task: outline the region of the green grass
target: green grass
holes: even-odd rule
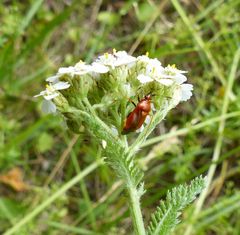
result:
[[[200,174],[211,174],[212,178],[200,202],[187,208],[183,215],[183,222],[178,225],[173,234],[182,234],[187,233],[199,235],[207,234],[238,234],[240,230],[239,195],[239,186],[240,168],[239,163],[240,145],[239,119],[240,115],[239,57],[240,35],[240,0],[194,1],[146,1],[117,1],[113,4],[108,1],[48,1],[39,0],[35,1],[1,1],[0,7],[0,173],[4,174],[16,166],[20,167],[24,175],[24,181],[31,186],[27,192],[16,192],[0,182],[0,234],[45,234],[49,235],[62,234],[131,234],[132,226],[129,217],[129,210],[121,183],[107,166],[97,163],[101,156],[101,150],[85,131],[77,137],[65,128],[63,120],[57,116],[45,116],[40,112],[41,101],[32,97],[43,89],[45,78],[55,73],[59,67],[75,64],[79,59],[90,61],[98,55],[113,48],[129,51],[137,56],[149,52],[151,57],[156,57],[165,65],[174,63],[181,68],[189,71],[188,76],[190,82],[194,84],[194,97],[170,112],[154,133],[143,145],[139,154],[139,164],[145,171],[145,179],[147,192],[142,201],[143,211],[146,221],[161,198],[165,197],[167,190]]]

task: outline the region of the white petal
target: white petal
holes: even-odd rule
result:
[[[70,87],[70,84],[67,82],[61,82],[61,81],[57,83],[52,85],[53,89],[56,90],[62,90],[66,89]]]
[[[102,65],[106,65],[109,66],[114,67],[114,62],[115,64],[116,58],[115,59],[114,55],[106,53],[103,55],[98,57],[96,61],[96,62],[93,63],[98,63]]]
[[[138,56],[137,59],[138,61],[145,62],[149,62],[150,58],[148,56],[142,55],[144,56]]]
[[[52,93],[44,95],[44,97],[46,100],[50,100],[58,96],[59,94],[55,92],[53,93]]]
[[[156,59],[149,59],[148,63],[146,67],[146,75],[148,75],[156,77],[160,77],[163,72],[164,72],[164,68],[161,66],[161,62]]]
[[[147,83],[153,81],[153,79],[151,77],[141,74],[137,76],[137,78],[140,82],[144,84],[145,83]]]
[[[181,84],[187,81],[187,77],[185,75],[178,73],[180,74],[176,74],[173,78],[176,82],[177,84]]]
[[[181,86],[182,90],[181,88],[182,94],[181,101],[187,101],[192,95],[193,85],[189,84],[182,84]]]
[[[167,74],[169,73],[173,75],[180,73],[187,73],[187,71],[180,70],[178,69],[174,66],[168,65],[169,66],[165,67],[165,70]]]
[[[73,69],[75,68],[71,66],[69,67],[63,67],[59,68],[58,73],[59,74],[63,74],[72,73],[76,70]]]
[[[89,65],[87,65],[83,62],[79,62],[74,66],[75,70],[74,74],[81,75],[83,75],[90,72],[92,67]]]
[[[120,57],[124,57],[128,56],[128,55],[126,51],[118,51],[114,53],[115,56]]]
[[[174,91],[172,99],[173,99],[173,105],[176,106],[181,101],[182,95],[181,87],[177,87]]]
[[[34,97],[35,98],[41,96],[43,96],[43,91],[40,92],[40,93],[32,97]],[[44,94],[45,94],[45,93],[44,92]]]
[[[166,86],[171,86],[173,83],[174,82],[170,79],[161,79],[157,80],[158,82]]]
[[[44,91],[42,91],[38,94],[33,97],[35,97],[44,96],[46,93],[45,89]]]
[[[149,60],[149,64],[150,64],[154,67],[156,67],[161,66],[162,68],[161,63],[158,59],[154,58],[156,59],[151,59]]]
[[[93,72],[100,73],[107,73],[109,70],[110,69],[106,66],[102,64],[95,62],[93,62],[91,67],[91,71]]]
[[[43,95],[39,94],[38,94],[33,96],[35,98]]]
[[[133,62],[137,61],[135,59],[130,57],[126,57],[126,58],[117,59],[115,63],[114,62],[114,66],[118,67],[118,66],[131,64],[131,65],[135,63]]]
[[[47,114],[50,113],[55,113],[56,111],[56,106],[52,101],[48,100],[43,100],[42,105],[42,111]]]
[[[59,82],[59,75],[56,75],[54,76],[49,77],[45,80],[48,82],[54,83]]]
[[[126,51],[117,51],[119,52],[115,52],[114,55],[115,56],[117,57],[115,62],[114,63],[115,66],[118,66],[130,64],[134,63],[136,60],[136,58],[130,55],[128,55]]]
[[[187,71],[176,69],[177,71],[177,73],[188,73],[188,71]]]

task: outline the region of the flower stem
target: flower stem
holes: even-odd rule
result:
[[[140,198],[136,188],[134,186],[132,187],[128,187],[127,189],[129,193],[130,199],[130,205],[132,217],[133,222],[134,226],[135,234],[138,235],[144,235],[146,234],[144,226],[143,219],[140,206]]]

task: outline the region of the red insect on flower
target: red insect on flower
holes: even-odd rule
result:
[[[121,133],[122,135],[127,134],[131,132],[133,132],[140,128],[143,124],[146,118],[149,114],[151,110],[151,95],[149,94],[150,95],[146,95],[143,99],[139,100],[138,104],[136,105],[133,103],[135,105],[135,109],[131,112],[130,112],[125,121],[123,129]]]

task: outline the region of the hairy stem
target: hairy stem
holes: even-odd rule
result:
[[[130,200],[130,202],[131,214],[134,226],[135,234],[138,235],[144,235],[146,234],[143,221],[142,212],[141,214],[140,199],[139,194],[136,188],[134,186],[132,187],[128,187],[127,189],[129,194]]]
[[[118,176],[124,181],[129,197],[129,202],[131,210],[131,214],[134,226],[135,234],[138,235],[146,235],[144,227],[143,219],[140,206],[140,202],[141,192],[137,189],[140,182],[142,177],[142,173],[136,167],[132,156],[127,153],[127,149],[125,141],[116,136],[114,136],[108,126],[100,120],[97,116],[92,113],[92,115],[89,115],[83,111],[73,109],[72,112],[77,116],[81,116],[88,126],[90,131],[94,136],[100,140],[105,140],[107,144],[106,149],[103,150],[106,156],[106,160],[113,168]]]

